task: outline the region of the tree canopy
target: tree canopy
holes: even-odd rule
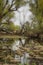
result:
[[[37,28],[38,29],[37,32],[39,29],[39,32],[43,32],[43,3],[42,5],[43,1],[43,0],[39,1],[41,0],[34,0],[34,2],[33,4],[32,0],[30,0],[30,2],[31,10],[34,16],[33,19],[34,17],[34,22],[36,23],[37,22],[36,26]],[[37,26],[38,26],[39,27],[37,27]]]
[[[7,25],[6,29],[8,26],[9,25],[11,28],[10,29],[15,26],[13,25],[13,22],[12,22],[12,25],[10,21],[11,19],[14,18],[14,11],[17,11],[19,7],[19,8],[25,4],[25,1],[21,1],[21,0],[0,0],[0,27],[4,25]],[[7,25],[7,24],[9,24]],[[14,29],[14,28],[13,29]]]

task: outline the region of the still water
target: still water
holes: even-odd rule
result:
[[[28,42],[29,43],[27,39],[0,39],[0,64],[2,62],[3,65],[5,63],[10,64],[14,64],[15,63],[17,65],[21,64],[22,65],[43,65],[43,62],[40,62],[36,60],[30,59],[29,58],[30,54],[29,56],[29,52],[27,52],[27,50],[23,48],[29,48]]]

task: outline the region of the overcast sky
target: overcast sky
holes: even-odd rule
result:
[[[20,25],[20,22],[23,23],[27,21],[31,22],[30,18],[32,14],[29,10],[30,8],[28,4],[24,6],[18,9],[19,10],[15,12],[15,18],[13,20],[14,24],[19,25]]]

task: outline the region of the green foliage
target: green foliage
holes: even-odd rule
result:
[[[2,26],[3,25],[2,22],[5,22],[3,23],[8,22],[8,26],[5,24],[4,23],[5,27],[7,27],[5,26],[9,27],[9,29],[14,29],[14,24],[10,22],[9,21],[13,18],[15,14],[14,15],[14,11],[17,11],[18,9],[19,8],[25,4],[25,1],[23,0],[11,0],[11,2],[10,4],[10,0],[0,0],[0,25]],[[10,24],[10,25],[9,26],[9,24]],[[16,26],[16,28],[17,28],[17,27]]]
[[[25,4],[24,0],[16,0],[15,2],[15,6],[17,9]]]
[[[15,30],[15,28],[14,23],[10,22],[8,26],[8,29],[11,30]]]
[[[32,63],[32,65],[37,65],[34,63]]]
[[[29,2],[31,2],[30,7],[31,5],[31,10],[34,16],[33,19],[35,21],[32,21],[36,23],[37,22],[35,30],[36,28],[38,32],[39,29],[41,33],[42,31],[43,33],[42,28],[43,30],[43,0],[34,0],[35,2],[33,4],[32,0]],[[35,26],[34,23],[33,25]],[[38,24],[38,28],[37,26]]]
[[[20,26],[16,25],[15,26],[15,30],[20,30]]]

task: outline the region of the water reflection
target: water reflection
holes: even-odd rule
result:
[[[27,62],[27,59],[29,57],[29,54],[25,52],[23,53],[23,55],[18,54],[17,53],[15,54],[15,59],[20,61],[21,63],[23,65],[29,62]],[[24,45],[25,44],[25,39],[23,39],[20,41],[20,39],[19,40],[15,40],[15,42],[13,43],[13,45],[12,45],[12,49],[15,52],[15,50],[20,50],[20,47],[22,47],[22,45]],[[16,51],[17,52],[17,51]],[[19,52],[19,51],[18,51]],[[22,54],[22,53],[21,53]]]
[[[41,61],[41,64],[40,63],[38,60],[35,60],[35,59],[29,59],[30,56],[28,50],[29,48],[31,46],[31,49],[34,49],[34,43],[32,42],[33,43],[33,45],[32,44],[30,45],[30,41],[26,39],[6,39],[4,38],[4,39],[0,39],[0,62],[2,62],[2,63],[12,63],[13,64],[15,63],[16,65],[20,63],[23,65],[27,64],[27,65],[43,65],[43,61]],[[28,44],[29,43],[29,45]],[[32,41],[32,40],[31,41]],[[31,45],[32,45],[32,46]],[[28,48],[28,49],[27,48]]]
[[[21,47],[23,47],[21,46],[25,44],[25,39],[20,40],[19,38],[17,41],[16,39],[12,45],[12,50],[18,50],[20,46]]]
[[[12,45],[12,50],[14,50],[14,51],[19,49],[19,48],[21,45],[19,40],[15,41]]]

